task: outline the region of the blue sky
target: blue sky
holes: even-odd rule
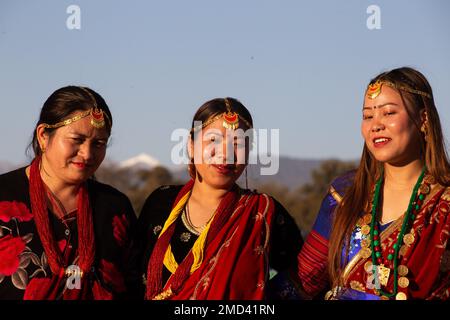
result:
[[[44,0],[34,1],[0,0],[0,160],[16,163],[26,161],[25,152],[43,102],[57,88],[71,84],[89,86],[101,94],[110,106],[114,119],[112,142],[108,152],[109,159],[120,161],[145,151],[170,166],[170,152],[175,143],[170,141],[172,130],[188,127],[196,110],[203,102],[216,97],[232,96],[242,101],[252,113],[256,127],[280,129],[280,154],[294,157],[353,159],[359,157],[363,143],[360,133],[361,108],[364,90],[369,80],[381,71],[405,65],[417,68],[427,76],[433,88],[446,139],[450,141],[450,58],[450,2],[443,0],[383,1],[379,0],[305,1],[244,0],[216,1],[209,0],[169,1]],[[67,7],[74,4],[81,8],[81,30],[70,30],[66,27]],[[381,30],[369,30],[366,25],[368,6],[375,4],[381,8]]]

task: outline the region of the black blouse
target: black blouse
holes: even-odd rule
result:
[[[138,220],[135,243],[136,252],[133,254],[138,258],[136,262],[142,279],[141,290],[141,295],[145,289],[143,285],[146,281],[148,263],[150,256],[159,234],[163,226],[171,211],[175,199],[182,187],[183,186],[164,186],[155,190],[147,199],[144,205]],[[297,256],[303,244],[303,240],[300,232],[294,220],[282,205],[278,201],[274,200],[275,208],[271,233],[269,255],[269,263],[272,273],[277,272],[281,272],[285,270],[296,263]],[[188,229],[179,217],[176,222],[175,232],[171,240],[171,247],[175,258],[178,262],[182,261],[191,249],[198,236],[188,230]],[[163,284],[167,281],[170,276],[170,272],[164,266],[163,273]]]
[[[0,299],[17,300],[23,298],[27,284],[35,277],[49,277],[51,273],[31,212],[29,189],[29,183],[24,167],[0,176]],[[136,217],[130,202],[126,196],[112,187],[93,180],[88,180],[88,192],[93,215],[96,255],[92,272],[89,276],[100,280],[102,286],[112,293],[114,297],[126,297],[129,280],[129,261],[131,242],[131,235],[136,223]],[[49,209],[49,215],[55,238],[68,264],[72,264],[78,246],[77,239],[77,218],[76,213],[67,215],[64,219],[57,218]],[[11,245],[18,243],[21,238],[26,244],[25,249],[13,251],[23,245]]]

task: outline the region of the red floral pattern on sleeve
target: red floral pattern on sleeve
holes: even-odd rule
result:
[[[7,276],[10,276],[16,272],[18,268],[20,263],[19,256],[25,249],[26,245],[22,238],[18,237],[14,237],[8,234],[7,236],[0,238],[0,274]]]
[[[0,220],[5,222],[9,222],[12,218],[16,218],[19,221],[23,222],[30,221],[33,217],[33,216],[25,204],[20,202],[14,201],[0,201]]]
[[[113,229],[113,234],[115,239],[117,243],[120,247],[124,247],[127,245],[128,241],[128,229],[129,223],[127,218],[125,214],[120,215],[122,216],[114,216],[112,223]]]

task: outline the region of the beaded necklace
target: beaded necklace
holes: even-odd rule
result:
[[[392,293],[385,292],[380,287],[378,290],[379,294],[388,298],[396,296],[397,299],[406,299],[406,295],[402,292],[398,293],[398,288],[399,278],[398,280],[399,270],[398,264],[399,260],[399,252],[402,241],[408,244],[412,244],[414,241],[414,236],[411,234],[405,234],[414,220],[424,198],[424,194],[421,193],[418,195],[419,188],[423,180],[426,168],[424,167],[415,185],[405,214],[400,232],[397,237],[396,243],[393,245],[393,249],[388,253],[387,260],[393,262],[394,278],[393,286],[394,288]],[[378,275],[382,276],[381,277],[380,283],[386,286],[389,276],[390,269],[385,267],[382,263],[381,244],[380,233],[376,222],[377,220],[377,211],[379,204],[380,192],[383,179],[383,173],[376,183],[374,197],[372,205],[372,212],[370,228],[370,236],[372,264],[372,270],[378,280]],[[404,277],[400,278],[401,282],[409,281]],[[401,275],[403,276],[404,271],[400,270]]]
[[[41,156],[35,158],[31,164],[29,189],[31,206],[37,230],[43,246],[52,273],[61,276],[70,276],[74,272],[65,265],[61,250],[57,247],[55,237],[50,223],[47,205],[45,186],[40,174],[40,168]],[[92,212],[86,183],[82,183],[78,195],[77,219],[78,237],[78,250],[79,262],[76,264],[80,267],[80,272],[79,276],[83,277],[90,271],[95,259],[95,239]]]

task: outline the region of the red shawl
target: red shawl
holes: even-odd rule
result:
[[[189,272],[193,260],[191,251],[186,257],[164,286],[158,285],[161,280],[161,272],[163,265],[163,254],[167,248],[174,228],[170,228],[160,236],[150,257],[148,272],[147,299],[199,299],[228,300],[232,299],[255,300],[265,298],[265,286],[268,280],[269,272],[268,258],[270,230],[270,225],[274,210],[274,204],[272,199],[266,195],[240,190],[236,185],[222,200],[209,230],[204,251],[203,261],[198,269],[191,274]],[[190,181],[180,192],[175,200],[174,207],[181,198],[192,189],[193,181]]]
[[[413,243],[405,248],[404,254],[400,258],[400,264],[405,265],[408,269],[407,277],[410,284],[405,288],[399,288],[399,292],[405,292],[407,299],[450,299],[450,265],[449,252],[447,244],[450,234],[450,189],[436,184],[431,186],[431,191],[426,197],[423,205],[414,222],[412,229],[415,239]],[[365,259],[358,253],[347,266],[344,272],[345,285],[354,289],[374,294],[374,290],[366,288],[367,274],[363,267],[372,257]],[[397,237],[401,224],[396,221],[381,234],[382,245],[383,249],[392,247]],[[388,291],[393,291],[393,276],[390,276],[387,286]]]

